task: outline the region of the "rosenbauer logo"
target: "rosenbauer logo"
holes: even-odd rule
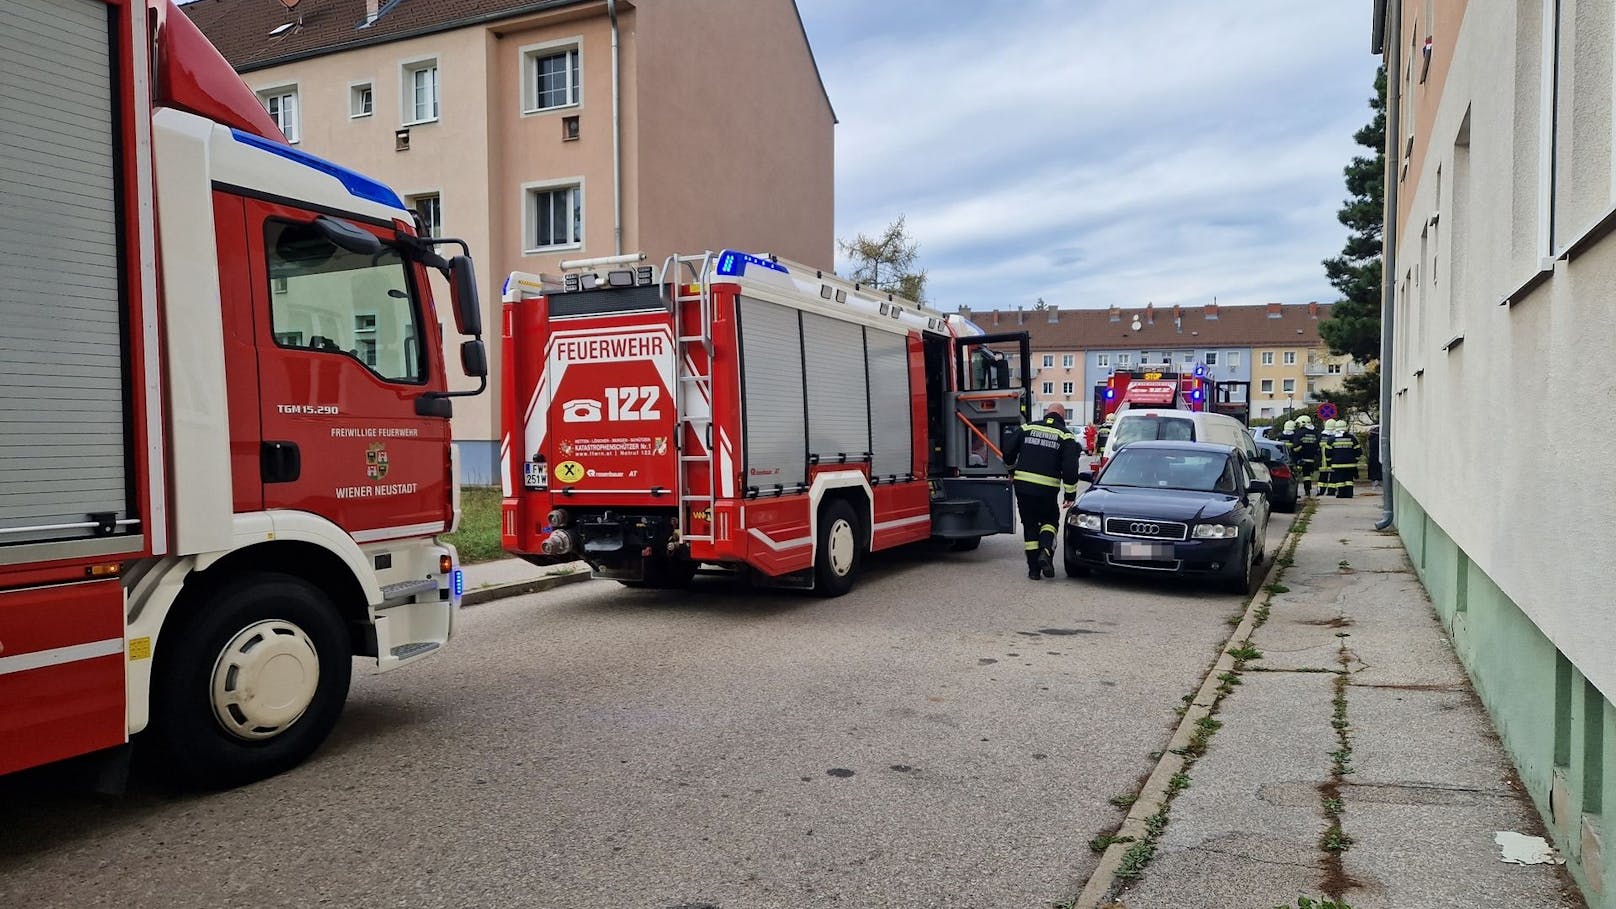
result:
[[[650,359],[665,356],[667,351],[667,335],[661,332],[642,332],[642,333],[591,338],[571,338],[556,340],[554,354],[557,361],[563,363],[592,363],[615,362]]]

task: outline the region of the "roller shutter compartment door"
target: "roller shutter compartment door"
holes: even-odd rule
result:
[[[842,454],[849,463],[861,462],[869,447],[870,432],[863,333],[862,326],[811,313],[802,313],[804,364],[808,418],[808,453],[818,456],[820,465],[838,464]]]
[[[770,494],[777,485],[790,492],[806,483],[806,460],[804,414],[805,405],[801,331],[798,312],[792,308],[744,297],[739,302],[739,325],[743,366],[743,423],[745,462],[745,485]]]
[[[908,342],[907,335],[867,328],[865,340],[869,382],[869,400],[873,430],[873,474],[882,477],[909,475],[912,471],[912,446],[913,436]]]
[[[90,536],[92,528],[44,529],[57,525],[84,524],[93,515],[128,517],[120,254],[109,6],[96,0],[6,0],[5,28],[0,28],[0,318],[0,544]]]

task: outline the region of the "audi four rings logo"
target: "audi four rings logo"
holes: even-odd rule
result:
[[[1137,534],[1158,534],[1160,531],[1160,526],[1154,523],[1134,522],[1129,524],[1129,532]]]

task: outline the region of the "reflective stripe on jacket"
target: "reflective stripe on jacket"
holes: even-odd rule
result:
[[[1061,417],[1050,415],[1035,423],[1025,423],[1007,439],[1004,449],[1004,461],[1013,468],[1014,481],[1060,489],[1069,495],[1076,492],[1082,448]]]

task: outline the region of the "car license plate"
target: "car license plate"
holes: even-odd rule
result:
[[[1173,556],[1173,547],[1168,544],[1121,542],[1116,544],[1117,548],[1116,555],[1122,559],[1145,560],[1171,560]]]
[[[548,473],[546,464],[529,461],[524,463],[524,487],[532,490],[546,490],[548,485]]]

